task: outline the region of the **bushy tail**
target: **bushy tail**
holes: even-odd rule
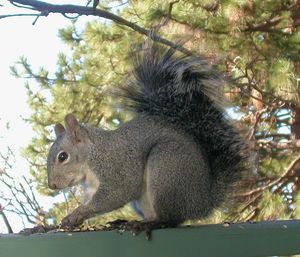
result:
[[[196,57],[179,55],[172,49],[165,50],[164,48],[154,45],[143,50],[138,56],[134,72],[135,81],[126,88],[126,97],[130,99],[131,107],[137,111],[148,115],[159,116],[164,120],[181,127],[195,138],[204,150],[208,159],[212,174],[212,182],[211,187],[212,203],[216,208],[224,199],[229,187],[240,178],[241,173],[247,169],[247,157],[245,156],[246,144],[229,120],[222,106],[222,95],[223,85],[221,76],[203,59]]]

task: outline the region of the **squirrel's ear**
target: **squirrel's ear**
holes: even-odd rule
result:
[[[85,141],[86,134],[84,130],[80,127],[79,123],[76,118],[73,114],[69,114],[65,116],[65,120],[66,130],[74,137],[75,141],[76,142],[80,142]]]
[[[57,138],[61,133],[62,133],[66,130],[65,129],[63,125],[59,123],[55,125],[54,130]]]
[[[73,132],[79,127],[79,124],[76,118],[73,114],[70,113],[65,116],[65,121],[66,129],[72,133]]]

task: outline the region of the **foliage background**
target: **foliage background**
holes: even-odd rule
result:
[[[239,204],[218,210],[204,222],[240,221],[299,218],[299,193],[300,157],[299,152],[300,140],[300,108],[299,104],[300,44],[300,0],[267,1],[259,0],[210,0],[198,1],[194,0],[160,1],[103,1],[96,8],[113,13],[131,22],[152,31],[173,42],[184,42],[184,47],[196,55],[205,56],[222,71],[233,78],[234,82],[224,88],[224,95],[231,105],[230,111],[237,120],[237,126],[242,127],[253,150],[253,160],[255,164],[252,175],[244,182],[246,190],[239,194]],[[112,130],[132,116],[118,107],[115,100],[105,93],[111,86],[120,85],[131,69],[131,61],[127,54],[133,46],[145,40],[145,36],[130,28],[107,20],[97,19],[86,24],[83,30],[78,30],[75,19],[72,26],[59,30],[59,36],[64,43],[70,47],[72,54],[67,56],[61,52],[57,58],[58,68],[53,78],[46,69],[32,70],[29,61],[22,57],[12,69],[14,76],[24,78],[28,96],[28,103],[34,113],[28,120],[37,135],[23,153],[31,164],[31,172],[40,193],[53,196],[58,193],[49,190],[46,181],[46,158],[49,147],[54,139],[53,124],[61,122],[67,113],[72,112],[83,122]],[[65,193],[66,202],[56,203],[49,212],[36,208],[36,217],[33,222],[46,224],[51,223],[58,224],[63,216],[77,205],[80,193],[80,189],[73,189]],[[128,205],[123,209],[88,222],[104,224],[108,220],[119,218],[136,218]],[[33,80],[38,82],[38,87],[31,85]]]

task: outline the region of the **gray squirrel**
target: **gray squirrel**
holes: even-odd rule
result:
[[[128,107],[136,113],[133,119],[121,125],[115,130],[109,131],[80,124],[72,113],[65,116],[65,127],[60,124],[55,125],[56,139],[50,149],[47,162],[48,184],[51,189],[62,189],[80,184],[84,187],[84,202],[70,214],[62,220],[61,227],[74,227],[81,224],[84,220],[99,214],[110,212],[131,202],[137,211],[146,221],[169,222],[177,224],[189,219],[198,219],[206,217],[225,200],[235,182],[239,181],[242,173],[248,169],[247,144],[227,116],[224,108],[221,103],[222,76],[202,58],[180,54],[173,49],[165,49],[154,44],[141,51],[135,59],[135,67],[132,74],[134,79],[124,86],[121,93]]]

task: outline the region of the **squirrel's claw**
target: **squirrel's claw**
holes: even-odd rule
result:
[[[80,212],[76,212],[76,209],[75,211],[68,215],[64,218],[63,218],[61,222],[60,227],[66,229],[71,229],[76,227],[82,224],[85,218]]]
[[[135,221],[115,220],[117,221],[110,222],[108,223],[109,227],[109,229],[115,229],[123,231],[129,231],[135,235],[137,235],[141,233],[141,232],[145,232],[145,236],[146,240],[151,240],[152,232],[152,230],[166,228],[176,227],[179,224],[170,222],[150,221],[147,222],[143,221]]]

